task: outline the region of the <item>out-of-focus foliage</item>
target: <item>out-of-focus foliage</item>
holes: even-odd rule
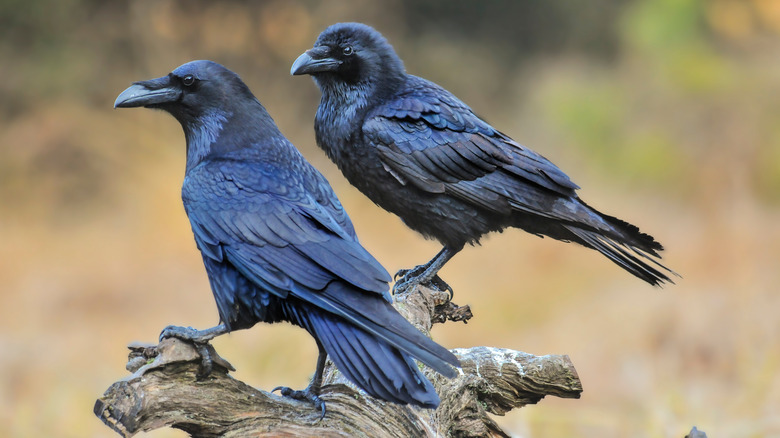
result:
[[[514,62],[534,56],[547,57],[564,53],[581,53],[591,57],[608,58],[615,55],[618,48],[615,23],[624,5],[628,4],[629,0],[594,0],[587,2],[572,2],[564,0],[533,1],[521,2],[509,0],[484,2],[477,6],[470,0],[436,1],[403,0],[400,17],[411,33],[435,33],[456,43],[465,42],[478,42],[491,53],[503,55],[506,62]]]
[[[214,59],[241,74],[291,140],[328,177],[352,217],[364,245],[391,271],[428,260],[438,246],[421,239],[350,187],[314,143],[312,124],[319,93],[308,78],[288,76],[291,63],[327,25],[339,21],[362,21],[377,27],[395,45],[409,72],[432,79],[452,91],[500,129],[559,164],[583,189],[580,196],[596,208],[638,224],[668,247],[667,264],[683,275],[678,285],[654,291],[590,251],[510,231],[486,240],[484,247],[463,250],[441,273],[456,290],[456,302],[471,304],[476,316],[469,325],[437,327],[435,337],[446,346],[495,345],[538,353],[570,353],[585,385],[583,400],[547,400],[498,420],[521,436],[682,436],[694,425],[714,436],[780,436],[779,322],[780,198],[780,4],[777,0],[411,1],[227,1],[149,0],[106,2],[91,0],[0,1],[0,295],[0,436],[113,436],[91,413],[94,398],[123,374],[124,344],[134,340],[153,341],[163,326],[173,323],[204,327],[216,323],[216,311],[178,194],[184,167],[183,135],[173,118],[147,110],[111,110],[112,101],[131,81],[160,76],[190,59]],[[303,387],[315,361],[315,347],[304,331],[284,326],[262,326],[217,340],[217,348],[239,368],[238,377],[266,390],[279,384]],[[170,430],[153,436],[184,436]]]

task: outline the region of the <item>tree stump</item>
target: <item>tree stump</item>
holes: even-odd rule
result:
[[[389,403],[368,396],[346,380],[329,360],[326,366],[321,397],[327,405],[326,417],[319,421],[320,412],[311,405],[256,389],[229,376],[232,365],[217,355],[212,346],[208,346],[215,360],[212,372],[206,377],[199,377],[201,359],[196,346],[171,337],[155,345],[132,345],[128,368],[133,374],[111,385],[95,405],[94,412],[107,425],[124,437],[167,426],[183,430],[195,437],[213,437],[236,438],[273,436],[368,437],[461,437],[509,436],[490,418],[489,414],[503,415],[512,409],[536,403],[547,395],[578,399],[583,389],[568,355],[535,356],[527,353],[492,347],[478,347],[452,350],[463,366],[455,379],[447,379],[425,367],[424,374],[431,380],[441,399],[439,408],[432,410]],[[447,293],[423,288],[395,297],[395,307],[417,327],[428,335],[433,322],[466,321],[472,316],[468,306],[459,307],[451,302]]]

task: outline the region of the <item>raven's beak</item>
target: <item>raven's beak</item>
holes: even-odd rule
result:
[[[147,107],[167,103],[174,102],[180,99],[182,92],[179,87],[172,85],[169,77],[163,77],[159,78],[135,83],[121,93],[117,98],[114,104],[114,108]]]
[[[330,48],[324,47],[316,47],[307,51],[298,57],[293,64],[290,71],[291,75],[313,74],[313,73],[333,71],[338,69],[342,62],[336,59],[326,56]]]

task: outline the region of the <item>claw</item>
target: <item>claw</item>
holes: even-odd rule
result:
[[[210,353],[209,349],[207,348],[207,344],[195,343],[195,346],[202,359],[198,375],[198,379],[208,377],[211,373],[213,369],[213,360]]]
[[[392,293],[395,295],[408,291],[418,284],[420,284],[419,281],[414,281],[425,272],[426,266],[424,265],[419,265],[410,269],[401,269],[396,272],[393,278],[396,282],[392,289]]]
[[[427,281],[420,278],[420,273],[414,272],[425,266],[419,266],[410,270],[400,270],[396,275],[397,277],[400,273],[403,277],[395,283],[392,289],[393,295],[401,294],[411,290],[418,285],[423,285],[439,291],[448,291],[451,300],[454,296],[454,291],[448,284],[437,275]],[[401,271],[405,271],[402,275]]]
[[[416,286],[410,282],[412,281],[398,281],[393,285],[392,290],[392,294],[395,295],[403,294],[404,293],[412,287]]]
[[[208,346],[209,341],[215,337],[226,332],[225,327],[221,325],[210,329],[202,330],[197,330],[191,327],[185,327],[170,325],[163,329],[159,337],[160,341],[166,338],[174,337],[192,343],[196,348],[202,359],[198,378],[202,378],[206,377],[212,372],[214,360]]]
[[[282,386],[278,386],[271,390],[272,393],[278,390],[282,396],[291,398],[300,401],[307,401],[313,404],[315,407],[321,411],[321,415],[317,421],[321,421],[325,417],[326,411],[326,407],[324,401],[312,390],[311,385],[304,390],[294,390],[288,387]]]
[[[447,291],[449,295],[450,302],[454,296],[454,292],[452,288],[444,281],[437,275],[431,279],[430,284],[440,291]]]
[[[166,338],[173,337],[187,341],[205,344],[215,337],[214,335],[214,331],[209,329],[205,330],[198,330],[191,327],[186,327],[170,325],[163,329],[160,335],[160,340]]]
[[[419,265],[415,267],[410,269],[399,269],[392,278],[397,281],[399,277],[402,277],[402,280],[407,277],[414,277],[418,276],[423,273],[425,269],[425,265]]]

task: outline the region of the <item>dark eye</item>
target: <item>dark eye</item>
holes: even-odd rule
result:
[[[183,85],[188,86],[188,87],[193,85],[195,81],[195,79],[193,75],[187,75],[183,77],[182,80]]]
[[[354,52],[352,46],[345,46],[342,51],[343,51],[343,55],[348,56],[352,55]]]

